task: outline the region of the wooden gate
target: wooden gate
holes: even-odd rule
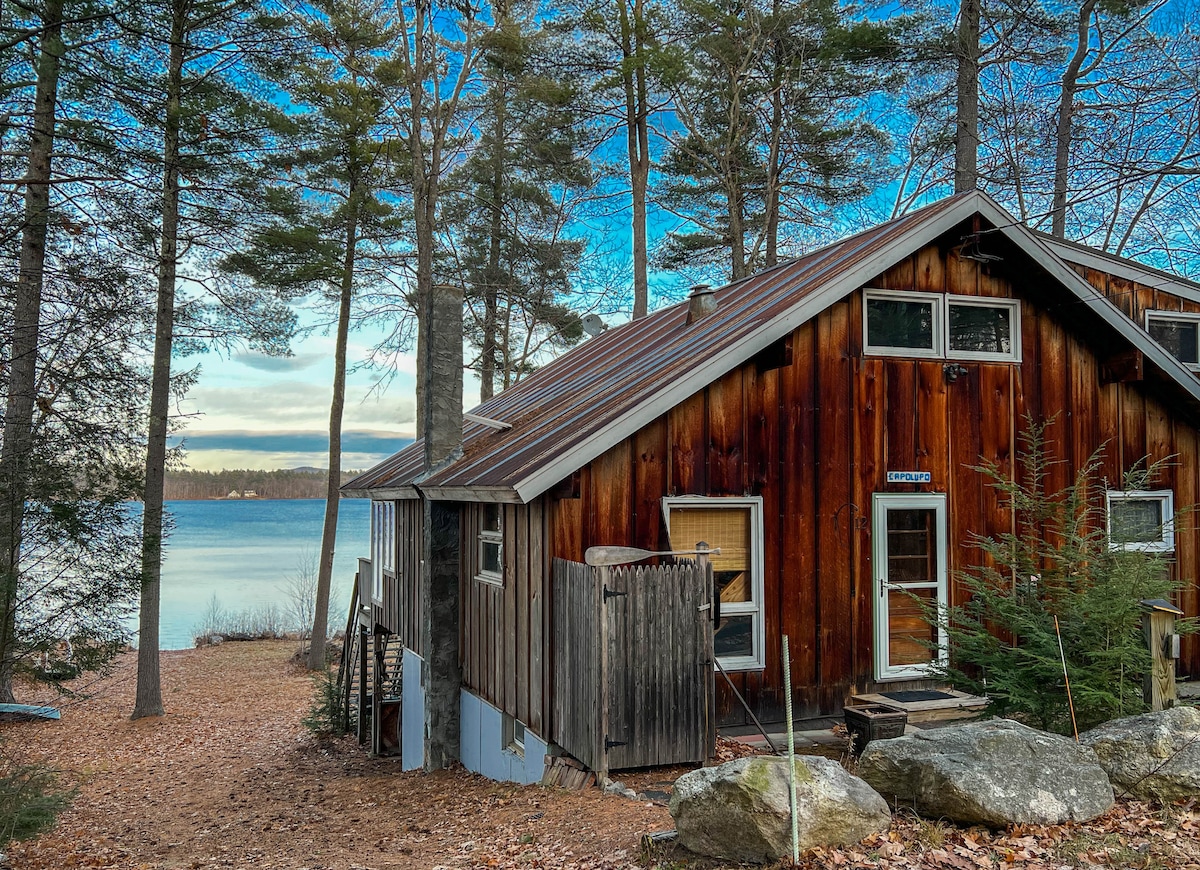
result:
[[[554,568],[555,656],[555,742],[596,771],[702,761],[711,756],[714,748],[711,568],[687,560],[675,565],[600,568],[555,559]]]

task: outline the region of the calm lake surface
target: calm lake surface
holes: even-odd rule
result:
[[[274,606],[285,616],[291,600],[289,589],[298,574],[315,573],[324,516],[324,499],[256,500],[170,501],[165,505],[174,519],[174,529],[167,543],[163,566],[160,644],[161,649],[188,649],[216,604],[225,614],[235,615]],[[340,503],[329,621],[331,628],[343,628],[358,558],[369,556],[369,499],[345,499]]]

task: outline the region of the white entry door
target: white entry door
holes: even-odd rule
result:
[[[916,678],[926,675],[932,661],[944,659],[946,643],[944,621],[933,627],[926,619],[926,605],[943,614],[948,603],[946,498],[944,493],[914,494],[876,494],[873,498],[873,530],[875,649],[875,675],[877,680]]]

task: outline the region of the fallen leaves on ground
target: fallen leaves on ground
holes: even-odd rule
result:
[[[632,801],[594,788],[579,792],[496,783],[457,769],[430,774],[402,771],[396,758],[369,758],[352,740],[318,741],[299,726],[314,693],[310,677],[290,664],[294,643],[261,641],[162,654],[164,717],[132,721],[135,661],[124,656],[114,673],[88,687],[89,698],[64,703],[62,721],[13,723],[0,726],[10,752],[19,749],[21,760],[53,763],[78,790],[78,798],[49,834],[11,847],[8,858],[16,870],[87,868],[130,870],[386,870],[393,868],[614,870],[627,867],[716,868],[723,864],[691,855],[676,845],[642,845],[643,835],[673,828],[662,800]],[[887,833],[849,848],[812,850],[801,858],[801,870],[834,868],[894,870],[1066,870],[1104,868],[1200,870],[1200,801],[1164,806],[1122,801],[1103,818],[1084,824],[991,831],[924,820],[902,810]],[[622,781],[637,792],[662,793],[686,767],[622,774]],[[743,748],[722,741],[723,752],[733,757]]]

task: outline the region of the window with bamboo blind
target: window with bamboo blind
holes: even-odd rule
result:
[[[714,633],[715,649],[722,666],[728,670],[750,670],[764,667],[764,633],[762,558],[762,503],[760,498],[716,498],[680,497],[663,499],[664,509],[671,548],[675,550],[693,550],[700,541],[721,552],[710,557],[713,566],[716,591],[719,601],[719,620]]]

